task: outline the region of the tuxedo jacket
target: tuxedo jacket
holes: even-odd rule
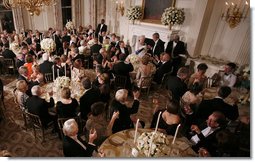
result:
[[[172,61],[168,61],[163,64],[160,63],[158,66],[159,66],[156,71],[155,75],[154,76],[154,81],[156,81],[159,85],[161,82],[164,74],[170,72],[172,69]]]
[[[41,84],[37,81],[28,81],[24,76],[20,75],[19,75],[17,79],[19,80],[23,80],[27,83],[28,87],[28,91],[27,89],[26,93],[28,96],[32,96],[31,89],[33,86]]]
[[[45,61],[39,65],[39,69],[42,74],[48,73],[52,73],[52,70],[53,62],[47,61]]]
[[[48,122],[52,121],[52,117],[51,116],[48,112],[48,108],[50,108],[54,106],[54,101],[52,97],[50,98],[50,102],[48,102],[41,98],[37,96],[32,96],[27,99],[26,106],[28,108],[28,112],[39,116],[41,120],[43,126],[46,126]]]
[[[80,106],[81,118],[85,120],[87,120],[87,117],[88,115],[91,111],[91,105],[100,100],[100,92],[98,88],[92,87],[92,88],[85,92],[81,98],[80,99]]]
[[[65,49],[64,51],[63,47],[62,47],[58,49],[57,54],[59,56],[63,55],[63,54],[68,56],[69,51],[71,51],[68,47],[65,54]]]
[[[152,49],[152,53],[155,57],[156,54],[159,58],[160,56],[160,54],[164,52],[164,43],[160,38],[156,44],[154,44],[153,48]],[[154,46],[155,46],[155,50],[154,47]],[[154,51],[153,50],[154,48]]]
[[[127,57],[129,54],[128,48],[124,47],[124,49],[125,53],[123,54],[126,54]],[[121,52],[122,54],[120,47],[117,48],[120,52],[117,57],[118,57]]]
[[[101,27],[101,23],[99,24],[98,25],[96,31],[97,36],[98,34],[98,33],[102,32],[106,32],[107,30],[107,25],[103,24],[103,25],[102,29]],[[101,29],[101,30],[100,31],[100,27]]]
[[[180,99],[187,90],[187,86],[179,77],[175,76],[169,76],[169,79],[168,77],[166,85],[168,90],[172,93],[172,96],[175,100],[179,101]]]
[[[101,44],[103,44],[104,37],[103,36],[99,36],[99,38],[98,39]],[[105,36],[105,39],[111,39],[109,37]]]
[[[174,58],[179,56],[179,54],[185,54],[186,52],[185,45],[184,47],[184,42],[180,41],[178,41],[174,49],[173,48],[173,41],[169,41],[171,42],[168,42],[168,44],[165,50],[166,53],[171,54],[169,55],[174,56]],[[171,55],[172,53],[174,55]]]
[[[95,45],[92,45],[90,49],[91,49],[91,56],[93,56],[93,53],[99,53],[99,51],[102,47],[102,45],[97,44],[93,44]]]
[[[2,52],[2,56],[5,58],[9,58],[14,60],[15,57],[16,59],[16,56],[12,50],[6,49]]]
[[[65,157],[91,157],[94,150],[96,150],[96,146],[89,144],[84,141],[78,136],[78,140],[86,147],[86,150],[78,143],[74,140],[71,138],[67,136],[64,136],[63,139],[63,152]]]
[[[233,105],[233,106],[226,103],[225,103],[223,99],[219,98],[213,98],[215,99],[207,100],[203,100],[200,104],[197,111],[196,115],[198,120],[201,121],[205,121],[208,117],[210,115],[215,111],[219,111],[223,113],[225,116],[227,118],[231,120],[235,120],[238,118],[239,114],[238,107],[237,105]]]
[[[62,44],[64,42],[68,42],[69,43],[71,39],[71,37],[67,35],[66,35],[62,37]]]

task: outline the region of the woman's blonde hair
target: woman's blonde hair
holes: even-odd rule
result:
[[[61,93],[61,97],[65,99],[69,99],[71,96],[71,92],[69,88],[68,87],[64,87],[63,89],[62,87]]]
[[[27,86],[28,86],[25,80],[19,80],[16,84],[17,91],[18,90],[22,92],[25,92],[27,90]]]
[[[72,136],[77,135],[78,131],[78,125],[76,121],[74,120],[76,119],[70,119],[66,121],[65,122],[63,126],[63,127],[62,131],[63,129],[63,134],[67,136]]]
[[[115,99],[120,102],[125,102],[128,96],[128,90],[124,89],[121,89],[117,91],[115,95]]]

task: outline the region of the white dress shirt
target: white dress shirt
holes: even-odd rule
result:
[[[201,131],[201,133],[205,136],[203,137],[207,137],[215,131],[217,129],[214,129],[210,127],[206,127],[206,128]],[[197,144],[200,140],[197,134],[193,136],[192,135],[191,141],[195,144]]]

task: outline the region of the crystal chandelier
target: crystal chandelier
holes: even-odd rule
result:
[[[27,9],[27,10],[30,14],[32,17],[35,13],[37,16],[40,15],[41,9],[41,7],[45,5],[47,6],[51,5],[55,5],[55,0],[3,0],[3,5],[7,8],[9,9],[12,8],[22,7]]]

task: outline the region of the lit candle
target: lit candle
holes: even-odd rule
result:
[[[248,16],[249,8],[250,10],[249,5],[247,1],[245,3],[245,8],[247,8],[245,15],[245,18]]]
[[[66,75],[66,63],[65,65],[65,77]]]
[[[173,141],[172,140],[172,144],[174,144],[178,133],[179,127],[182,125],[180,124],[179,124],[176,129]]]
[[[59,69],[57,69],[57,77],[59,77]]]
[[[53,82],[55,80],[54,67],[55,66],[52,66],[53,76]]]
[[[158,116],[156,125],[155,132],[156,134],[157,131],[159,122],[160,116],[162,112],[160,111],[159,115]]]
[[[136,142],[137,134],[139,122],[139,119],[137,119],[135,132],[134,139],[134,144]]]

